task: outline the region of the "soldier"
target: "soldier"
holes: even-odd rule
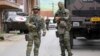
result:
[[[47,18],[46,21],[46,29],[49,30],[49,25],[50,19]]]
[[[68,52],[68,56],[72,56],[72,54],[70,44],[69,32],[71,28],[70,15],[70,13],[68,9],[65,9],[64,4],[61,2],[59,2],[58,5],[59,8],[55,15],[54,19],[54,23],[57,23],[57,33],[56,31],[57,38],[58,36],[60,40],[61,54],[63,56],[65,56],[65,50],[66,48]]]
[[[39,13],[40,12],[40,8],[36,6],[34,6],[32,10],[33,11],[33,15],[29,16],[26,22],[27,27],[28,25],[29,33],[28,32],[29,38],[27,46],[26,55],[26,56],[30,56],[32,48],[33,42],[34,40],[34,56],[38,56],[39,50],[41,39],[41,29],[43,29],[43,35],[44,37],[46,33],[45,29],[46,31],[45,27],[45,23],[43,17],[42,19]]]

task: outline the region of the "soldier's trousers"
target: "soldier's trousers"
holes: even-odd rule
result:
[[[70,44],[70,40],[69,33],[70,32],[66,31],[65,34],[60,35],[59,39],[60,41],[61,53],[62,56],[65,56],[65,51],[67,48],[68,56],[72,56],[72,54]]]
[[[46,29],[49,30],[49,24],[46,24]]]
[[[40,41],[40,36],[33,36],[32,32],[31,34],[30,34],[33,39],[32,41],[28,41],[26,53],[26,56],[30,56],[31,54],[33,44],[34,42],[34,48],[33,53],[34,51],[34,56],[38,56],[39,52],[40,43],[41,39]]]

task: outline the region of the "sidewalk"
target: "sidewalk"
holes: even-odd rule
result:
[[[0,41],[7,39],[14,36],[18,35],[19,32],[17,31],[12,31],[9,33],[0,33]]]
[[[1,41],[0,42],[0,56],[5,54],[5,53],[10,51],[10,48],[11,50],[13,46],[16,46],[16,44],[22,41],[24,41],[24,35],[14,34],[4,34],[4,36],[5,40]],[[15,47],[15,49],[16,49],[16,48]]]

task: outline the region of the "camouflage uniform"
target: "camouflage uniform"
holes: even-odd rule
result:
[[[59,40],[61,49],[61,55],[64,56],[65,56],[65,50],[66,48],[68,52],[68,56],[72,56],[70,44],[70,41],[69,32],[71,28],[71,24],[70,17],[70,13],[68,9],[62,8],[63,9],[59,9],[56,13],[54,18],[54,22],[57,23],[57,33],[60,35],[58,36],[60,41]],[[60,19],[58,20],[56,20],[56,17],[60,17]]]
[[[49,25],[50,19],[47,18],[46,21],[46,29],[49,30]]]
[[[34,42],[34,56],[38,56],[40,44],[41,42],[41,32],[40,31],[42,28],[44,33],[45,31],[45,23],[43,18],[41,18],[41,16],[33,14],[34,15],[29,16],[26,22],[27,27],[28,25],[29,31],[29,38],[31,38],[31,40],[29,40],[27,45],[26,56],[30,56],[33,44]],[[40,24],[39,26],[41,28],[39,29],[38,30],[34,24],[34,20],[37,19],[36,22]],[[31,26],[30,27],[30,25],[31,25]]]

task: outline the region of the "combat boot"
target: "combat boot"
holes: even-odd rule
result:
[[[72,56],[73,54],[72,53],[68,53],[68,56]]]
[[[65,54],[61,54],[61,56],[65,56]]]

